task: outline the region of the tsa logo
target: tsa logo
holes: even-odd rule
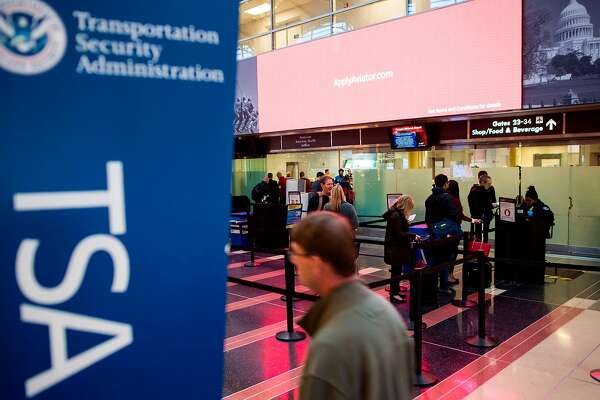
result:
[[[28,75],[40,74],[54,67],[63,58],[66,48],[67,40],[65,27],[57,13],[44,2],[37,0],[0,0],[0,67],[6,70],[17,74]]]

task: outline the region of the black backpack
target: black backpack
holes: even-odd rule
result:
[[[263,201],[263,197],[265,196],[266,192],[265,188],[265,184],[264,182],[260,182],[252,188],[251,196],[252,200],[256,203],[259,203]]]

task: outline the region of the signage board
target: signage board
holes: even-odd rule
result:
[[[261,133],[361,124],[377,122],[521,109],[522,75],[522,0],[482,1],[464,2],[440,11],[420,13],[410,17],[397,19],[302,44],[257,55],[258,94]],[[397,40],[413,36],[418,33],[416,40]],[[482,21],[501,21],[501,23],[482,23]]]
[[[361,144],[360,139],[361,134],[359,129],[352,129],[354,130],[332,131],[332,147],[343,146],[352,146],[356,145],[356,146]]]
[[[4,226],[0,251],[0,399],[52,399],[220,398],[222,389],[226,255],[230,194],[232,135],[238,5],[222,1],[208,7],[194,0],[180,1],[175,8],[160,2],[137,3],[108,0],[77,2],[50,0],[0,0],[0,80],[2,87],[0,154],[0,220]],[[206,181],[211,181],[211,196],[204,195]]]
[[[305,181],[299,179],[287,178],[285,188],[286,186],[286,197],[289,201],[290,197],[290,193],[303,192],[305,191]],[[287,204],[293,204],[290,200]],[[300,201],[297,202],[300,203]]]
[[[316,148],[331,147],[331,132],[326,132],[324,133],[317,133],[299,134],[282,136],[282,150],[293,149],[305,149]]]
[[[563,119],[561,113],[543,114],[540,113],[521,116],[512,116],[495,118],[475,119],[470,121],[470,138],[512,137],[519,136],[537,136],[555,134],[562,134],[563,130]]]
[[[305,212],[309,211],[308,210],[309,197],[310,193],[308,192],[302,192],[301,194],[301,198],[302,210]]]
[[[299,223],[302,217],[302,204],[289,204],[287,207],[287,221],[286,226],[288,229],[292,228],[298,223]]]
[[[499,197],[499,206],[500,220],[508,222],[515,222],[516,211],[515,200],[510,198]]]
[[[570,112],[566,113],[566,127],[565,129],[566,133],[573,133],[577,134],[588,133],[595,133],[600,132],[600,119],[598,118],[599,112],[598,108],[595,110],[574,112]]]

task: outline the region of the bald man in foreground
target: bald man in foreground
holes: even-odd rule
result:
[[[302,220],[292,231],[290,251],[290,259],[297,267],[300,283],[319,293],[321,297],[299,323],[312,337],[311,343],[300,386],[300,396],[301,400],[316,399],[397,400],[410,399],[413,380],[413,360],[412,341],[407,335],[405,326],[396,309],[381,297],[375,294],[355,278],[353,233],[348,221],[341,216],[330,212],[315,212]]]

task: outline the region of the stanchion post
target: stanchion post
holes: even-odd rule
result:
[[[409,320],[407,324],[407,330],[414,330],[416,309],[417,285],[415,278],[417,273],[416,264],[414,253],[415,249],[414,242],[411,245],[411,252],[409,262],[409,270],[410,268],[409,283],[410,286],[409,291]],[[427,327],[426,324],[421,322],[421,326],[423,329]]]
[[[286,311],[287,329],[288,330],[276,333],[276,338],[281,341],[287,342],[291,342],[303,340],[306,336],[306,333],[294,331],[293,310],[293,293],[295,289],[294,265],[290,261],[287,252],[284,259],[286,293]]]
[[[422,320],[421,305],[422,283],[422,269],[415,269],[413,274],[415,278],[413,280],[416,287],[414,300],[415,305],[414,310],[414,330],[415,366],[415,386],[422,387],[430,386],[439,381],[439,378],[428,372],[422,370]],[[413,301],[411,297],[411,304]]]
[[[250,257],[251,257],[250,261],[245,263],[243,267],[255,267],[257,266],[255,262],[255,248],[254,225],[254,221],[253,218],[255,217],[248,214],[247,220],[248,222],[248,233],[250,240]]]
[[[465,339],[466,343],[472,346],[480,348],[490,348],[498,345],[498,341],[491,337],[486,335],[485,319],[486,315],[485,294],[485,278],[486,274],[485,267],[485,258],[482,252],[477,252],[478,260],[479,277],[478,300],[478,333],[476,336],[472,336]]]
[[[468,295],[466,277],[467,276],[466,271],[466,265],[463,261],[462,268],[462,272],[461,276],[462,282],[461,300],[455,299],[452,302],[452,304],[458,307],[465,308],[473,308],[477,305],[474,301],[468,300]],[[463,247],[464,253],[463,258],[467,254],[468,248],[469,238],[469,234],[465,232],[463,236]]]

